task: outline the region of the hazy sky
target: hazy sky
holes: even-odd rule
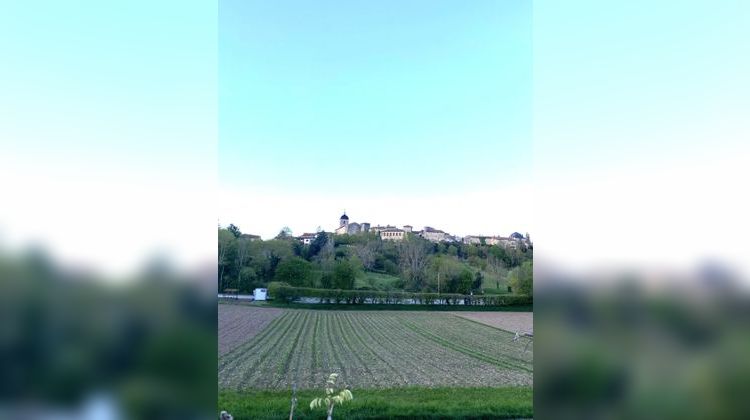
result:
[[[332,2],[220,1],[197,2],[125,0],[103,3],[89,0],[74,9],[61,2],[9,2],[0,15],[0,52],[6,59],[0,67],[0,250],[42,243],[65,261],[100,266],[120,272],[159,252],[190,265],[215,261],[216,219],[268,237],[287,224],[297,233],[334,228],[344,208],[358,222],[429,225],[459,234],[527,232],[533,236],[537,261],[553,259],[571,267],[614,263],[638,268],[642,263],[689,266],[709,257],[750,270],[747,241],[750,233],[748,193],[750,66],[750,2],[735,0],[680,2],[572,0],[568,1]],[[533,115],[533,177],[530,169]]]
[[[297,234],[317,228],[333,230],[343,209],[357,222],[439,227],[458,234],[502,234],[530,229],[528,187],[531,157],[531,3],[527,1],[382,1],[376,2],[220,1],[219,20],[219,167],[222,192],[220,223],[235,223],[248,232],[272,237],[286,224]]]
[[[4,57],[0,75],[0,249],[23,249],[32,244],[48,249],[57,258],[71,265],[99,269],[118,274],[139,268],[142,263],[159,255],[189,267],[215,261],[215,202],[198,197],[215,197],[217,173],[216,115],[217,69],[217,5],[207,2],[186,7],[183,1],[130,0],[105,2],[85,1],[72,6],[65,2],[13,2],[4,4],[0,19],[0,54]]]
[[[743,222],[750,211],[750,200],[746,192],[750,157],[750,77],[750,33],[750,2],[733,0],[679,2],[638,0],[623,2],[577,0],[568,2],[534,1],[534,206],[535,256],[570,267],[607,266],[640,267],[646,264],[659,267],[690,267],[708,260],[727,263],[750,274],[749,223]]]

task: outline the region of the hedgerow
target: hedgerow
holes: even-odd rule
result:
[[[268,289],[271,298],[290,303],[305,298],[319,298],[320,303],[333,304],[400,304],[413,303],[425,305],[451,305],[498,306],[530,305],[534,302],[532,296],[514,295],[474,295],[426,293],[364,290],[325,289],[294,287],[282,282],[271,282]]]

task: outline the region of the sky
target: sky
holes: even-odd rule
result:
[[[705,263],[720,263],[750,278],[750,222],[750,196],[746,193],[750,155],[750,43],[750,2],[733,0],[676,2],[575,0],[570,2],[534,1],[534,139],[533,143],[535,259],[553,261],[556,266],[579,270],[593,267],[632,270],[648,267],[658,270],[677,267],[690,269]]]
[[[658,265],[689,267],[706,260],[719,260],[750,273],[748,171],[750,159],[750,43],[750,2],[739,0],[602,2],[593,0],[549,1],[349,2],[173,1],[117,0],[109,2],[84,1],[74,8],[59,2],[8,2],[0,17],[0,178],[0,252],[41,244],[62,260],[122,273],[157,254],[166,255],[184,266],[215,262],[216,223],[237,223],[244,231],[270,237],[287,224],[296,233],[335,228],[344,209],[357,222],[437,227],[458,234],[529,232],[535,244],[535,259],[569,267]]]
[[[217,44],[217,7],[209,1],[185,7],[184,2],[131,0],[106,2],[84,1],[73,7],[64,2],[13,2],[4,4],[0,19],[0,53],[4,58],[0,73],[0,251],[13,252],[33,247],[45,250],[54,259],[76,269],[105,272],[114,278],[129,275],[154,258],[167,259],[177,267],[190,270],[215,261],[216,210],[212,198],[216,196],[217,170]]]
[[[375,2],[233,1],[219,2],[219,173],[221,202],[220,223],[238,225],[246,232],[273,238],[283,226],[289,226],[295,234],[334,229],[343,210],[358,222],[438,227],[456,234],[504,234],[532,228],[528,212],[531,159],[531,76],[532,42],[530,1],[391,1]]]

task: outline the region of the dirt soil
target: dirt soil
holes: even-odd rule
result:
[[[529,332],[533,333],[533,312],[451,312],[451,314],[505,330],[514,333],[518,331],[522,332]]]
[[[257,334],[261,331],[273,320],[284,313],[284,309],[272,308],[262,308],[237,304],[219,304],[218,309],[219,355],[221,356],[253,338]]]

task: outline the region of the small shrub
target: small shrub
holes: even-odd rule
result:
[[[353,396],[350,390],[346,389],[341,390],[337,395],[335,391],[334,387],[338,376],[339,375],[335,373],[331,373],[327,381],[325,390],[326,394],[325,397],[314,398],[310,404],[310,409],[325,407],[327,411],[327,419],[332,420],[333,411],[336,405],[340,405],[347,401],[353,400]]]

